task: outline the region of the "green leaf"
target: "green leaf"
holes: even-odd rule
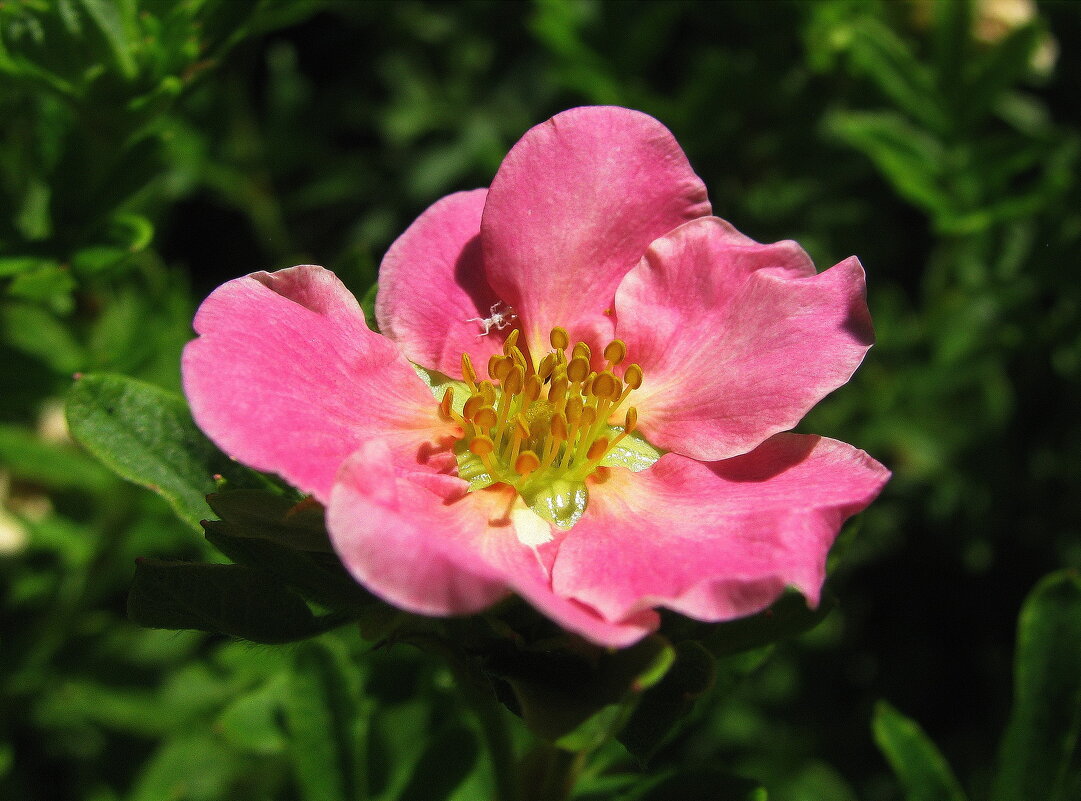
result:
[[[967,123],[971,125],[978,122],[991,111],[1002,94],[1030,72],[1032,57],[1046,33],[1041,25],[1030,24],[1012,31],[1003,39],[981,60],[976,62],[974,74],[965,81],[964,90],[960,97]]]
[[[61,266],[46,265],[35,270],[21,273],[15,276],[7,288],[7,295],[39,303],[52,303],[58,312],[65,313],[70,309],[70,295],[77,285],[69,270]]]
[[[337,556],[332,553],[308,552],[298,550],[269,539],[247,536],[243,529],[225,521],[204,521],[207,540],[236,563],[262,570],[296,590],[305,597],[340,613],[343,621],[350,616],[381,603],[357,583],[345,570]]]
[[[951,210],[954,205],[953,199],[942,187],[944,152],[942,145],[926,132],[915,127],[902,116],[886,112],[835,112],[827,117],[825,124],[828,131],[870,158],[882,174],[900,195],[932,214],[938,214]]]
[[[903,786],[907,801],[965,801],[966,796],[945,759],[934,744],[917,723],[902,714],[883,700],[875,706],[873,728],[876,742]]]
[[[998,770],[992,798],[996,801],[1016,801],[1020,799],[1039,799],[1043,801],[1073,801],[1081,787],[1081,755],[1077,752],[1081,731],[1081,578],[1076,571],[1061,571],[1044,578],[1024,602],[1019,619],[1015,665],[1013,710],[1000,749]]]
[[[77,488],[95,492],[105,492],[115,480],[109,473],[83,453],[70,446],[65,447],[47,442],[31,431],[15,426],[0,424],[0,462],[17,476],[53,489]]]
[[[141,559],[136,562],[136,570],[128,600],[128,614],[132,621],[144,627],[175,630],[192,629],[224,634],[266,644],[289,642],[317,635],[328,628],[328,618],[316,618],[302,599],[266,573],[240,565],[221,565]]]
[[[261,489],[240,489],[212,493],[206,501],[221,520],[230,524],[229,536],[269,540],[294,550],[332,553],[333,549],[325,526],[325,510],[321,505],[310,500],[298,502],[292,497]]]
[[[196,530],[201,530],[200,521],[213,515],[204,497],[216,489],[214,475],[221,475],[240,486],[260,484],[256,476],[221,453],[193,423],[184,398],[149,384],[120,375],[90,374],[82,377],[73,384],[67,396],[67,415],[72,436],[108,467],[127,480],[152,490],[167,500],[178,515]]]
[[[47,309],[33,303],[7,303],[0,306],[0,339],[16,349],[34,357],[50,367],[54,372],[68,375],[85,366],[86,352],[65,324]]]
[[[285,674],[278,674],[254,690],[239,697],[224,709],[214,725],[231,745],[250,753],[269,756],[280,754],[286,749],[287,741],[279,720],[282,696],[289,680]]]
[[[651,636],[628,648],[616,651],[598,650],[596,654],[585,655],[546,648],[493,650],[485,667],[511,687],[525,724],[539,736],[554,741],[570,737],[578,745],[589,739],[588,745],[596,745],[595,739],[614,733],[611,726],[619,722],[606,707],[622,703],[658,680],[662,668],[672,663],[671,647],[663,637]]]
[[[365,316],[366,323],[371,330],[375,332],[379,332],[378,324],[375,313],[375,305],[378,292],[378,283],[373,283],[366,291],[360,301],[360,304]]]
[[[132,79],[138,74],[132,46],[132,40],[135,33],[134,14],[134,4],[123,0],[81,0],[82,5],[104,36],[119,70],[125,79]]]
[[[84,278],[107,272],[122,264],[131,257],[130,250],[115,246],[102,245],[84,248],[76,252],[72,257],[71,264],[72,268],[79,276]]]
[[[835,603],[830,597],[823,597],[815,610],[809,607],[805,598],[797,592],[792,591],[785,594],[768,609],[750,617],[716,625],[692,624],[687,631],[680,631],[681,639],[691,637],[701,640],[704,647],[714,655],[720,657],[753,650],[797,636],[817,626],[833,609]]]
[[[648,763],[679,722],[693,709],[695,702],[713,686],[715,671],[715,658],[698,643],[691,641],[677,645],[675,662],[658,684],[645,692],[618,738],[642,766]]]
[[[283,699],[286,726],[289,732],[293,767],[300,798],[306,801],[353,801],[361,796],[359,790],[362,785],[361,756],[363,730],[357,672],[337,643],[320,641],[303,644],[297,649],[290,685]]]
[[[428,740],[405,786],[395,801],[442,801],[450,797],[474,769],[481,751],[474,730],[453,723]]]
[[[727,774],[715,769],[700,768],[665,772],[658,777],[638,782],[633,790],[626,794],[619,796],[618,801],[671,801],[678,799],[701,801],[768,801],[767,791],[758,782]]]
[[[836,32],[834,36],[843,36],[854,67],[875,82],[883,93],[892,100],[897,107],[923,123],[932,130],[941,133],[948,128],[947,116],[942,107],[941,98],[936,89],[931,70],[919,60],[909,45],[883,23],[869,15],[863,15],[842,32]]]
[[[6,278],[25,273],[34,272],[42,270],[59,269],[59,263],[54,260],[30,256],[14,256],[12,257],[0,257],[0,278]]]
[[[146,764],[130,794],[126,797],[127,801],[161,801],[165,799],[182,799],[186,801],[212,801],[228,796],[229,787],[241,767],[236,756],[223,746],[219,739],[203,733],[184,734],[166,741]]]

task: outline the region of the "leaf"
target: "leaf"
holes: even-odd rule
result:
[[[196,530],[201,530],[200,521],[213,515],[204,497],[216,489],[214,475],[221,475],[242,487],[260,483],[255,474],[238,465],[219,451],[193,423],[184,398],[149,384],[120,375],[90,374],[82,377],[73,384],[67,396],[67,417],[72,436],[108,467],[125,479],[154,491],[167,500],[178,515]]]
[[[42,439],[39,435],[20,427],[0,423],[0,463],[19,477],[52,489],[76,488],[99,493],[106,492],[116,479],[86,455],[70,446],[55,445]]]
[[[474,769],[480,752],[478,741],[474,731],[462,725],[452,724],[428,740],[404,788],[397,797],[397,801],[442,801],[450,797]]]
[[[36,358],[51,368],[54,372],[68,375],[85,366],[86,352],[70,331],[55,315],[38,305],[29,303],[7,303],[0,306],[0,339],[8,345]]]
[[[360,763],[363,728],[360,712],[360,693],[357,673],[342,650],[330,642],[312,642],[300,646],[296,652],[290,685],[283,699],[285,720],[290,737],[290,748],[299,795],[305,801],[352,801],[360,797],[361,778]]]
[[[287,684],[287,677],[283,674],[278,674],[254,690],[239,697],[223,710],[216,722],[215,727],[231,745],[250,753],[269,756],[279,754],[285,750],[287,742],[278,718],[281,707],[281,698]]]
[[[605,708],[622,702],[658,679],[663,668],[672,663],[671,647],[665,639],[654,635],[626,649],[575,654],[565,650],[515,649],[504,644],[501,652],[495,643],[485,668],[511,687],[521,715],[527,726],[539,736],[554,741],[574,736],[580,740],[592,740],[595,734],[608,735],[615,720]],[[601,719],[590,722],[599,713]],[[588,730],[576,731],[585,725]]]
[[[768,801],[767,792],[758,782],[727,774],[715,769],[700,768],[667,772],[655,779],[647,779],[638,783],[632,791],[619,797],[617,801],[671,801],[675,799],[693,799],[697,801]]]
[[[126,801],[161,801],[165,799],[182,799],[186,801],[210,801],[224,797],[242,766],[236,756],[223,747],[219,740],[203,733],[190,733],[165,741],[145,766]]]
[[[128,599],[128,615],[133,622],[149,628],[172,629],[192,629],[229,635],[260,643],[277,644],[315,636],[338,622],[327,617],[316,618],[303,600],[266,573],[240,565],[221,565],[141,559],[136,561],[136,571]]]
[[[689,641],[677,645],[675,662],[657,685],[645,692],[626,725],[617,737],[643,767],[651,759],[676,726],[693,708],[696,701],[712,687],[715,674],[715,658],[697,642]]]
[[[212,493],[206,501],[221,520],[231,524],[230,536],[269,540],[295,550],[333,553],[325,525],[324,508],[310,499],[297,502],[294,498],[261,489],[241,489]]]
[[[899,712],[886,702],[880,701],[875,707],[873,727],[876,742],[903,786],[907,801],[965,801],[966,796],[946,760],[918,724]]]
[[[378,283],[373,283],[365,292],[360,301],[361,307],[364,313],[366,322],[370,330],[374,332],[379,332],[378,324],[375,313],[375,305],[378,292]]]
[[[830,597],[823,597],[817,608],[811,609],[802,595],[794,591],[785,594],[768,609],[746,618],[716,625],[694,624],[690,630],[681,634],[701,640],[703,646],[715,656],[721,657],[753,650],[797,636],[817,626],[833,609],[835,602]],[[707,632],[703,637],[701,631]]]
[[[342,614],[343,618],[381,603],[357,583],[347,572],[333,553],[306,552],[295,549],[270,540],[247,536],[236,525],[223,521],[204,521],[203,525],[209,542],[234,562],[263,571],[296,590],[305,597]]]
[[[908,44],[883,23],[869,15],[862,15],[843,33],[855,68],[873,80],[882,92],[894,102],[896,107],[922,122],[933,131],[943,134],[948,126],[947,118],[930,69],[919,60]]]
[[[964,90],[959,98],[963,103],[962,110],[969,125],[975,124],[990,112],[1002,94],[1030,72],[1033,55],[1046,33],[1041,25],[1033,23],[1013,30],[1003,39],[982,59],[976,62],[974,74],[965,81]]]
[[[8,257],[0,257],[0,278],[6,278],[25,273],[42,270],[59,269],[59,263],[54,260],[31,256],[12,256]]]
[[[81,0],[82,5],[104,36],[118,68],[125,79],[129,80],[136,77],[138,71],[132,48],[132,44],[134,4],[115,0]]]
[[[1072,801],[1081,787],[1081,757],[1078,753],[1078,743],[1081,732],[1081,578],[1076,571],[1061,571],[1045,577],[1027,598],[1019,616],[1015,665],[1013,710],[1000,749],[998,770],[992,796],[993,801],[1016,801],[1020,799],[1039,799],[1043,801]]]
[[[827,117],[825,124],[828,131],[871,159],[881,173],[900,195],[934,215],[951,210],[954,205],[953,199],[941,186],[944,152],[940,143],[924,131],[917,128],[900,115],[886,112],[835,112]]]

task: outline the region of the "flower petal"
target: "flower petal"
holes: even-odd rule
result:
[[[549,569],[557,544],[555,531],[522,505],[515,505],[514,492],[505,486],[467,493],[467,482],[439,470],[440,465],[398,464],[384,443],[374,441],[364,446],[345,463],[332,493],[327,515],[328,529],[338,555],[356,579],[385,600],[408,611],[428,615],[468,614],[481,611],[513,590],[558,624],[600,644],[619,647],[633,643],[657,627],[658,619],[653,611],[636,612],[624,620],[609,622],[584,605],[555,596],[550,587]],[[549,529],[548,537],[538,536],[538,525]]]
[[[574,338],[594,339],[611,331],[611,321],[603,313],[610,309],[618,282],[637,262],[650,242],[686,221],[711,213],[704,184],[694,173],[670,131],[649,115],[619,107],[587,107],[568,110],[527,132],[505,158],[491,185],[482,221],[482,239],[489,282],[502,299],[513,306],[524,324],[523,335],[535,358],[548,349],[548,333],[554,325],[566,326]]]
[[[307,264],[273,273],[257,273],[225,283],[211,294],[198,310],[193,326],[200,337],[186,346],[182,363],[184,386],[195,421],[228,455],[256,469],[275,472],[324,503],[329,497],[335,474],[345,458],[369,438],[380,436],[408,455],[451,431],[449,425],[438,422],[433,397],[393,342],[368,330],[357,300],[331,271]]]
[[[376,314],[381,332],[398,343],[407,357],[415,363],[461,379],[461,353],[468,352],[480,370],[492,354],[499,351],[511,327],[494,327],[484,336],[484,326],[474,318],[489,318],[499,299],[486,280],[479,237],[481,217],[487,191],[479,189],[446,196],[428,208],[390,247],[380,266]],[[496,312],[507,312],[501,305]]]
[[[653,243],[640,263],[627,275],[616,294],[617,333],[627,344],[629,357],[642,365],[646,382],[632,397],[644,436],[654,445],[702,460],[719,460],[747,452],[777,432],[790,429],[823,397],[849,380],[874,339],[866,303],[864,272],[855,256],[819,274],[796,242],[761,245],[743,236],[721,219],[694,220]]]
[[[886,483],[890,472],[863,452],[838,441],[807,435],[779,434],[749,453],[723,462],[701,463],[670,452],[651,469],[636,474],[613,469],[607,481],[592,484],[590,504],[584,516],[562,543],[552,572],[556,593],[586,603],[608,619],[621,619],[658,604],[703,621],[722,621],[754,613],[771,604],[787,585],[795,586],[813,604],[818,604],[827,553],[844,520],[866,507]]]

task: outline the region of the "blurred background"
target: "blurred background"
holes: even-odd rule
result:
[[[2,0],[0,18],[0,798],[149,801],[320,798],[302,771],[286,698],[300,691],[287,648],[257,647],[207,635],[138,629],[125,616],[134,557],[213,558],[210,547],[157,497],[120,481],[69,441],[61,401],[74,372],[117,371],[177,391],[179,358],[196,304],[219,283],[252,271],[312,262],[333,268],[359,296],[371,286],[386,247],[427,206],[448,192],[487,185],[506,151],[529,127],[570,106],[615,103],[649,112],[670,127],[709,188],[714,211],[757,240],[797,239],[822,269],[854,253],[862,258],[878,340],[855,379],[820,405],[800,427],[863,447],[895,472],[883,496],[837,543],[828,589],[840,605],[815,631],[781,646],[740,684],[708,695],[650,766],[716,764],[768,786],[771,800],[887,801],[903,797],[871,734],[872,709],[883,698],[922,724],[975,798],[982,798],[1009,709],[1016,619],[1022,600],[1042,575],[1081,564],[1081,221],[1081,3],[1011,0],[740,2],[559,0],[454,2],[307,0]],[[484,758],[442,667],[397,647],[356,661],[347,688],[368,726],[363,784],[372,798],[482,798]],[[344,631],[329,652],[346,663],[368,646]],[[447,788],[421,790],[418,777],[435,768]]]

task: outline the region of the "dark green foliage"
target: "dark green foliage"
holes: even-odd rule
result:
[[[866,801],[930,799],[1072,799],[1079,796],[1078,585],[1074,571],[1081,567],[1081,417],[1080,184],[1081,15],[1077,2],[1039,2],[1034,18],[981,40],[987,4],[959,0],[776,2],[558,0],[445,2],[316,0],[4,0],[0,8],[0,557],[0,798],[112,801],[295,799],[558,798],[570,773],[588,800],[689,798]],[[715,211],[758,240],[797,239],[823,268],[855,252],[865,264],[878,342],[854,380],[810,414],[802,429],[857,443],[895,471],[886,493],[834,549],[828,602],[813,611],[794,593],[760,616],[711,627],[666,614],[661,634],[629,652],[609,655],[566,639],[514,600],[477,619],[435,623],[396,612],[355,585],[329,549],[319,508],[224,457],[190,422],[177,369],[195,306],[216,284],[250,271],[315,261],[336,269],[372,313],[377,264],[390,243],[427,205],[449,192],[486,185],[507,150],[525,129],[564,108],[585,103],[619,103],[655,114],[671,128],[709,187]],[[298,646],[252,646],[221,634],[281,642],[346,622],[356,622]],[[123,614],[130,587],[137,620],[216,633],[139,629]],[[67,393],[73,443],[58,425],[58,400]],[[561,744],[526,747],[527,725]]]

